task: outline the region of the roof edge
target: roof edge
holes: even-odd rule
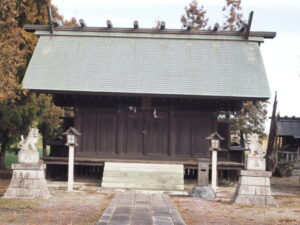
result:
[[[147,93],[134,93],[112,92],[102,92],[84,91],[58,90],[35,89],[21,88],[24,90],[29,90],[34,92],[43,93],[53,94],[72,95],[93,95],[97,96],[101,95],[106,96],[130,96],[135,97],[139,96],[144,97],[155,97],[176,98],[189,98],[194,99],[198,98],[199,99],[230,100],[252,101],[265,101],[269,99],[271,97],[263,96],[265,97],[243,96],[226,96],[198,95],[189,95],[169,94]]]
[[[166,34],[189,35],[211,35],[230,36],[234,36],[245,37],[247,40],[247,35],[245,32],[235,31],[224,31],[202,30],[198,30],[176,29],[163,29],[141,28],[136,29],[132,28],[118,28],[96,27],[91,27],[69,26],[58,26],[54,27],[54,31],[61,31],[84,32],[99,32],[122,33],[139,33],[162,34]],[[249,37],[262,37],[266,39],[272,39],[276,37],[276,32],[256,31],[252,31],[249,33]],[[24,25],[24,29],[29,32],[40,31],[50,31],[50,25]]]

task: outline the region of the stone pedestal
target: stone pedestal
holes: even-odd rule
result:
[[[266,160],[265,158],[253,157],[248,157],[246,162],[246,166],[247,170],[254,170],[265,171],[266,169]]]
[[[34,150],[20,150],[18,154],[18,162],[21,163],[38,163],[39,161],[39,152]]]
[[[47,183],[45,178],[45,174],[46,164],[41,162],[37,163],[22,163],[12,164],[13,174],[9,187],[5,193],[3,197],[6,198],[44,198],[42,199],[48,198],[51,196],[49,191],[47,187]]]
[[[268,171],[265,171],[265,158],[260,158],[250,157],[247,161],[247,170],[241,170],[239,179],[239,183],[237,187],[236,191],[233,197],[232,196],[232,201],[237,204],[250,205],[263,205],[261,206],[270,205],[277,205],[272,195],[271,191],[270,182],[270,178],[272,175],[272,173]]]

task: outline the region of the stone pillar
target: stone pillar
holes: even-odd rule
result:
[[[73,191],[74,175],[74,146],[69,146],[69,151],[68,168],[68,191]]]
[[[215,192],[213,191],[211,187],[208,186],[209,182],[209,168],[210,160],[208,159],[199,159],[198,162],[198,186],[194,187],[193,188],[190,194],[192,197],[201,198],[208,200],[212,200],[216,198]]]
[[[209,163],[208,159],[204,160],[206,159],[199,159],[198,164],[198,180],[197,178],[198,182],[197,181],[198,185],[199,186],[208,186],[209,182]]]
[[[240,172],[239,183],[237,187],[236,191],[233,197],[232,196],[232,201],[237,204],[250,205],[277,205],[272,195],[271,191],[270,182],[270,178],[272,175],[272,173],[268,171],[265,171],[266,165],[266,161],[264,158],[252,157],[247,157],[247,170],[241,170]]]
[[[11,181],[9,187],[2,198],[48,198],[51,196],[49,191],[47,187],[47,183],[45,177],[45,172],[46,164],[39,162],[41,163],[22,163],[12,164],[13,173]]]
[[[217,184],[217,152],[218,151],[214,150],[212,152],[212,174],[211,185],[214,192],[216,192]]]

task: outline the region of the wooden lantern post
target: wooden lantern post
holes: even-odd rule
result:
[[[74,128],[72,127],[70,127],[67,131],[62,134],[66,135],[66,144],[69,148],[69,152],[68,167],[68,191],[73,191],[74,175],[74,150],[75,146],[78,146],[77,139],[78,136],[82,134]]]
[[[217,151],[220,150],[220,141],[225,139],[219,135],[216,131],[207,137],[205,138],[208,139],[210,143],[210,147],[209,150],[212,151],[212,178],[211,183],[213,191],[216,192],[217,184]]]

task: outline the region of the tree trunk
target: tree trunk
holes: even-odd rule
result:
[[[44,139],[44,135],[43,134],[42,143],[43,153],[43,157],[46,157],[47,155],[46,142],[45,137]]]
[[[5,159],[6,145],[4,144],[1,145],[0,154],[0,169],[5,169]]]
[[[240,130],[240,145],[243,147],[245,147],[245,142],[244,135],[243,131]]]

